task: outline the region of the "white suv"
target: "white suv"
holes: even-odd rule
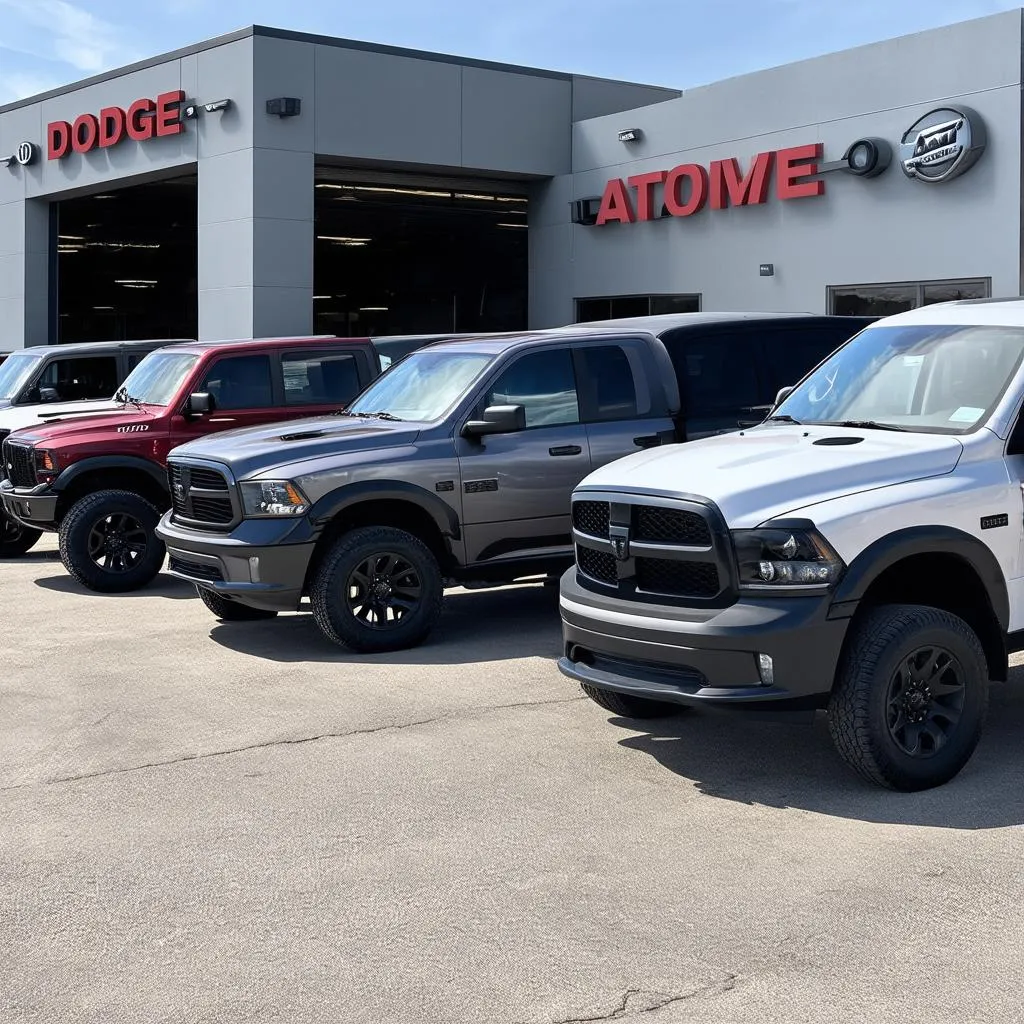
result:
[[[846,343],[782,398],[767,421],[754,429],[632,455],[591,473],[572,495],[576,563],[560,581],[565,650],[558,666],[603,707],[619,715],[639,718],[675,713],[684,704],[795,711],[827,708],[833,738],[843,758],[871,781],[900,790],[918,790],[944,783],[964,766],[978,742],[986,711],[988,681],[1007,679],[1009,652],[1024,648],[1024,299],[938,304],[878,321]]]

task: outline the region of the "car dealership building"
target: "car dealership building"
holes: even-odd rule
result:
[[[1014,11],[682,91],[254,27],[0,108],[0,350],[30,344],[140,337],[238,337],[315,333],[351,335],[503,330],[678,310],[784,310],[878,315],[949,298],[1021,293],[1022,10]]]

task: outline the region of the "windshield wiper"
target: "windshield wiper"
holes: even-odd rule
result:
[[[776,414],[768,417],[764,422],[780,422],[801,425],[801,421],[787,414]]]
[[[823,422],[817,425],[825,425],[859,429],[872,429],[905,432],[909,429],[903,426],[870,420],[845,420],[843,421],[831,421]]]
[[[374,418],[382,420],[397,422],[402,422],[402,419],[385,410],[381,412],[345,412],[341,414],[345,415],[354,416],[360,418]]]
[[[144,406],[140,399],[130,395],[122,390],[115,395],[115,400],[120,400],[123,405],[132,404],[140,410],[143,410]]]

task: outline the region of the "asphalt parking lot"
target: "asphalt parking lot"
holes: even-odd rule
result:
[[[65,575],[49,540],[28,558],[0,565],[5,663],[0,684],[0,1020],[7,1022],[489,1022],[541,1024],[637,1019],[650,1022],[1007,1021],[1019,1019],[1020,867],[1024,857],[1024,687],[996,687],[988,733],[967,771],[945,788],[913,796],[875,790],[839,764],[822,721],[808,727],[692,714],[642,727],[608,717],[553,668],[559,644],[555,595],[540,588],[453,595],[433,642],[407,654],[353,658],[331,647],[302,613],[267,623],[219,625],[189,590],[167,577],[140,594],[105,597],[83,591]]]

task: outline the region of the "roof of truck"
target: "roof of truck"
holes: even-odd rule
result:
[[[962,300],[933,304],[884,318],[872,326],[900,326],[923,325],[1003,326],[1024,327],[1024,298],[1020,297],[975,300]]]
[[[136,340],[63,343],[60,344],[31,346],[6,354],[10,355],[22,352],[29,352],[39,354],[45,353],[58,352],[64,355],[82,353],[87,354],[100,350],[108,350],[146,348],[191,342],[195,339],[138,339]]]
[[[740,312],[720,311],[713,312],[709,311],[641,316],[589,322],[569,325],[559,330],[568,331],[580,329],[613,328],[641,329],[656,334],[674,328],[740,320],[765,320],[796,317],[806,317],[818,315],[807,312],[767,312],[745,311]]]
[[[576,324],[545,330],[516,332],[504,334],[488,334],[453,337],[429,345],[431,349],[452,345],[471,346],[474,351],[490,354],[497,354],[512,346],[527,343],[539,344],[554,341],[564,341],[567,335],[588,337],[598,340],[610,333],[621,334],[625,332],[651,335],[657,337],[673,329],[739,321],[754,321],[817,317],[822,314],[765,312],[698,312],[636,317]]]
[[[175,349],[199,353],[233,347],[242,349],[256,345],[269,346],[298,347],[330,343],[366,346],[372,344],[372,339],[366,337],[354,338],[339,337],[331,335],[310,335],[308,336],[283,336],[252,339],[248,338],[208,340],[204,341],[191,341],[175,345]]]

